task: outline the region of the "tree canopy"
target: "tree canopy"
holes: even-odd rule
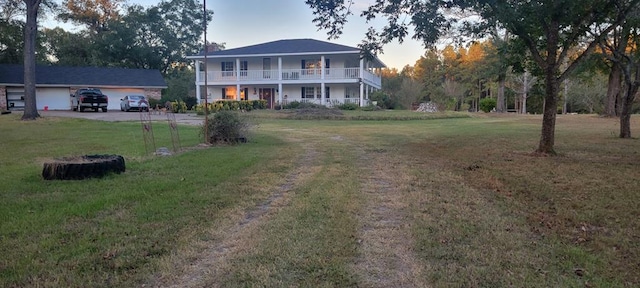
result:
[[[541,137],[537,152],[545,154],[554,154],[556,108],[557,104],[559,86],[610,32],[620,25],[637,6],[640,0],[557,0],[523,1],[459,0],[405,0],[399,1],[377,0],[360,15],[368,20],[383,16],[389,23],[379,31],[373,28],[367,32],[360,48],[376,53],[382,49],[383,45],[397,39],[401,41],[409,35],[409,28],[413,28],[413,38],[422,40],[426,47],[431,47],[449,31],[456,30],[469,35],[486,35],[497,29],[507,30],[514,37],[512,45],[525,47],[529,55],[545,80],[545,109],[543,119]],[[328,30],[329,37],[339,36],[349,14],[350,0],[306,0],[313,12],[317,26]],[[478,16],[474,21],[456,19],[454,11],[470,12]],[[578,46],[583,48],[575,58],[568,57],[569,51]]]

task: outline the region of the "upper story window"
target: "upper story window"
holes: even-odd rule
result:
[[[240,61],[240,75],[243,76],[247,76],[248,65],[248,61]]]
[[[222,76],[225,77],[229,77],[235,75],[233,74],[234,68],[234,62],[232,61],[227,61],[225,62],[221,62],[221,66]]]
[[[303,59],[305,60],[301,60],[301,69],[305,69],[302,71],[304,75],[309,75],[320,74],[321,64],[321,63],[320,59]]]

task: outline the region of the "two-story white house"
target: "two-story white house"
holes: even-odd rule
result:
[[[225,50],[209,51],[206,55],[202,52],[198,55],[187,57],[195,60],[197,96],[200,102],[204,102],[205,90],[208,103],[219,100],[267,100],[268,106],[272,108],[279,103],[285,104],[293,101],[308,102],[329,106],[345,103],[355,103],[361,106],[368,105],[369,93],[381,88],[380,69],[386,66],[378,58],[366,59],[362,57],[360,49],[328,42],[310,39],[290,39]]]

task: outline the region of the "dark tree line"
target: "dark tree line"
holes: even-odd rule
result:
[[[185,56],[197,54],[201,49],[201,42],[203,14],[202,6],[195,0],[164,0],[153,6],[127,5],[124,0],[66,0],[60,6],[49,0],[0,0],[0,63],[23,63],[25,67],[25,119],[34,119],[38,116],[35,104],[35,89],[31,82],[35,83],[35,71],[35,62],[45,65],[114,67],[153,69],[160,70],[165,78],[173,87],[163,92],[163,97],[172,100],[195,95],[195,87],[181,82],[193,83],[194,75],[192,64]],[[60,27],[37,30],[38,12],[41,16],[46,16],[77,25],[83,29],[76,32],[68,31]],[[209,21],[212,17],[213,11],[207,11]]]

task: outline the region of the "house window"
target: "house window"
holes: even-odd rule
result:
[[[248,65],[248,61],[240,61],[240,76],[247,76]]]
[[[236,88],[232,86],[227,88],[222,88],[222,99],[233,100],[237,99],[236,98]]]
[[[345,87],[345,98],[359,98],[359,94],[358,96],[359,91],[355,91],[358,90],[352,87]]]
[[[325,86],[325,98],[328,99],[330,98],[330,87]]]
[[[230,61],[226,61],[228,62],[221,62],[221,66],[222,76],[225,77],[231,77],[235,74],[233,74],[234,68],[234,62]]]
[[[330,73],[330,60],[329,58],[325,58],[325,75],[329,75]]]
[[[319,74],[321,73],[320,68],[321,70],[321,63],[320,59],[306,59],[301,61],[301,68],[304,69],[302,74],[305,75],[310,75]]]
[[[302,99],[313,99],[317,98],[320,99],[320,87],[302,87]]]
[[[269,58],[263,58],[263,78],[267,79],[270,78],[271,78],[271,72],[270,74],[271,66],[271,59]]]

